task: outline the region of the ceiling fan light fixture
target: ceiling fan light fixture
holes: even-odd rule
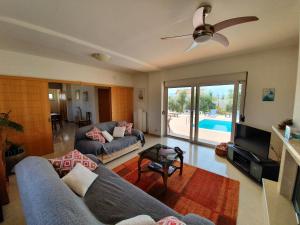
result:
[[[198,43],[202,43],[207,41],[211,39],[213,35],[211,32],[201,31],[203,32],[196,34],[198,35],[194,35],[194,40]]]
[[[97,60],[99,61],[106,62],[110,60],[111,58],[111,56],[107,54],[101,53],[92,53],[91,56],[92,57]]]

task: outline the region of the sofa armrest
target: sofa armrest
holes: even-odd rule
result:
[[[86,156],[98,165],[101,164],[103,164],[99,158],[93,154],[85,154]]]
[[[184,222],[189,225],[213,225],[215,224],[211,221],[203,217],[201,217],[195,214],[191,213],[190,213],[186,215],[181,218],[183,222]]]
[[[79,151],[84,154],[92,154],[97,156],[98,155],[102,153],[103,149],[103,144],[97,141],[87,140],[81,140],[77,142],[76,143],[74,147]]]
[[[132,131],[131,135],[136,136],[138,139],[139,140],[141,141],[142,147],[145,143],[145,140],[144,133],[141,131],[137,129],[132,129]]]

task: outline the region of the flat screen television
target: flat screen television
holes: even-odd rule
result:
[[[263,160],[268,158],[270,143],[271,133],[266,131],[262,130],[242,124],[238,123],[236,125],[235,133],[234,144],[241,149],[249,152],[253,154],[259,158],[259,159]]]

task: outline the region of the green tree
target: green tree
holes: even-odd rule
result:
[[[187,95],[186,91],[180,91],[178,95],[176,101],[177,99],[177,103],[179,106],[179,112],[184,112],[185,106],[187,103]]]
[[[209,95],[205,94],[200,95],[199,102],[200,100],[200,111],[205,112],[209,112],[210,110],[215,108],[216,106],[216,105],[213,101],[213,97],[211,93],[207,94]]]
[[[168,102],[168,108],[170,111],[174,111],[178,112],[179,111],[179,107],[175,98],[173,97],[169,97]]]

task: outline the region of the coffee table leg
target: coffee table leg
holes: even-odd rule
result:
[[[179,155],[180,163],[180,175],[182,175],[183,169],[183,155],[181,155],[183,154]]]
[[[163,174],[163,182],[165,187],[165,191],[167,191],[167,187],[168,173],[169,168],[167,167],[166,167],[162,170],[164,171]]]
[[[142,158],[141,156],[138,161],[138,180],[136,181],[140,181],[141,175],[141,163],[143,159]]]

